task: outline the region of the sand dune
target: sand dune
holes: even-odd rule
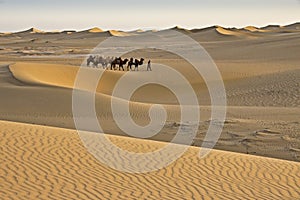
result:
[[[265,155],[292,160],[300,160],[300,154],[281,147],[286,146],[293,148],[300,148],[294,135],[297,128],[296,121],[299,103],[299,99],[297,91],[297,79],[299,70],[287,70],[286,72],[271,74],[250,75],[232,79],[228,79],[225,83],[228,101],[228,118],[237,122],[226,124],[217,148],[227,150],[232,150],[245,153],[249,151],[258,155]],[[72,116],[72,91],[78,67],[74,66],[36,63],[17,63],[6,67],[2,67],[5,78],[1,84],[8,85],[4,88],[0,88],[1,92],[10,94],[0,99],[1,105],[6,105],[0,114],[1,119],[69,128],[75,128]],[[130,107],[133,119],[141,125],[149,123],[148,111],[152,103],[163,104],[169,114],[168,121],[163,130],[156,136],[150,139],[170,141],[176,132],[178,128],[167,125],[179,121],[180,108],[174,95],[164,88],[152,85],[139,89],[131,98]],[[105,131],[117,135],[126,135],[114,124],[110,104],[113,97],[122,105],[127,101],[111,95],[116,83],[125,72],[105,71],[97,89],[96,102],[97,115]],[[210,117],[210,99],[205,90],[200,90],[198,97],[201,104],[201,120],[199,134],[193,143],[197,146],[201,146],[208,127],[207,121]],[[275,127],[274,123],[279,124],[276,128],[280,133],[280,137],[274,139],[273,137],[259,138],[265,143],[258,143],[252,133],[262,130],[266,127]],[[129,73],[133,83],[142,77],[138,73]],[[280,148],[281,153],[272,151],[274,143]],[[195,88],[201,88],[201,81],[192,83]],[[118,113],[119,119],[127,120],[124,113]],[[245,142],[240,142],[247,137],[252,140],[246,143],[249,147],[244,146]],[[93,73],[101,69],[84,68]],[[264,112],[260,106],[267,106]],[[22,97],[22,104],[17,100]],[[90,131],[97,131],[97,130],[86,128]],[[13,94],[16,99],[10,99]],[[279,83],[274,83],[275,78]],[[197,76],[190,76],[192,79]],[[287,123],[282,124],[282,120]],[[230,140],[231,146],[227,141]],[[31,106],[34,101],[34,107]]]
[[[28,84],[47,85],[68,88],[73,90],[74,83],[79,67],[73,66],[52,64],[34,63],[16,63],[9,66],[9,70],[10,69],[14,77],[18,80]],[[125,72],[120,72],[112,71],[108,70],[103,73],[101,81],[98,84],[97,92],[102,94],[111,95],[115,86],[117,82],[122,76]],[[136,101],[142,102],[146,102],[151,96],[160,91],[166,91],[161,89],[163,87],[155,86],[150,86],[148,94],[144,92],[140,95],[142,99],[136,99]],[[131,76],[133,82],[139,79],[139,74],[134,73],[130,73],[129,76]],[[203,84],[203,80],[194,81],[195,87],[201,87]],[[170,95],[173,96],[173,94],[167,93],[165,95],[160,95],[161,100],[167,97],[169,97],[165,99],[170,99]],[[96,72],[101,69],[83,68],[87,71],[92,71]],[[188,78],[193,79],[191,78],[196,77],[190,72]],[[169,79],[170,83],[175,80]]]
[[[127,33],[139,34],[147,32],[141,29],[136,29],[138,30],[134,30]]]
[[[259,28],[252,26],[248,26],[243,29],[253,32],[260,30],[259,29]]]
[[[109,32],[111,36],[117,36],[121,37],[133,35],[131,34],[126,32],[114,30],[110,30],[107,32]]]
[[[269,30],[270,31],[279,29],[283,28],[283,26],[277,25],[267,25],[267,26],[260,28],[264,30]]]
[[[217,29],[216,27],[216,31],[220,34],[222,34],[228,36],[242,37],[249,38],[255,38],[260,36],[258,35],[256,35],[250,32],[250,33],[247,31],[242,30],[244,29],[226,29],[222,27],[218,27]]]
[[[189,34],[192,32],[190,30],[177,26],[174,27],[169,29],[174,30],[185,34]]]
[[[218,33],[225,35],[237,36],[241,36],[243,34],[238,33],[238,32],[223,28],[224,27],[217,27],[216,30]]]
[[[97,27],[95,27],[88,30],[90,33],[96,33],[103,32],[103,30]]]
[[[110,37],[111,36],[121,37],[128,36],[132,35],[133,33],[126,32],[115,30],[110,30],[104,31],[101,29],[97,27],[94,28],[82,31],[75,33],[78,37],[78,34],[86,34],[87,37],[94,37],[88,33],[93,33],[97,36],[99,37],[100,36]]]
[[[29,84],[39,84],[56,86],[63,87],[72,88],[74,84],[74,81],[78,70],[79,69],[72,66],[47,64],[42,64],[22,63],[18,63],[16,64],[10,66],[11,73],[12,72],[14,77],[18,80]]]
[[[174,30],[181,32],[185,34],[192,34],[204,32],[211,30],[215,31],[219,34],[227,36],[246,37],[257,37],[262,35],[260,33],[270,34],[283,33],[295,33],[300,31],[299,23],[295,23],[293,24],[284,26],[278,25],[270,25],[263,27],[259,27],[249,26],[242,28],[228,28],[222,27],[217,25],[206,28],[196,29],[187,29],[182,27],[176,26],[169,29]],[[43,31],[36,28],[30,28],[30,29],[14,33],[0,33],[0,36],[6,36],[11,34],[16,35],[20,34],[25,35],[29,33],[33,34],[38,33],[54,34],[63,33],[67,33],[71,34],[73,33],[77,34],[84,33],[107,33],[111,36],[129,36],[133,34],[140,34],[146,32],[140,29],[133,31],[122,31],[112,30],[104,31],[97,27],[95,27],[90,29],[78,32],[65,30],[61,31]],[[149,30],[156,33],[158,30]],[[160,30],[163,31],[165,30]]]
[[[40,30],[36,28],[31,28],[29,29],[24,31],[18,32],[16,33],[20,34],[21,33],[22,34],[29,33],[33,34],[38,33],[45,33],[45,32]]]
[[[191,32],[190,36],[197,41],[199,41],[202,45],[202,43],[211,42],[225,42],[239,39],[238,37],[230,36],[231,35],[220,34],[217,30],[217,28],[220,26],[211,26],[211,27],[200,29],[195,29],[191,30]]]
[[[172,140],[181,125],[184,135],[189,138],[191,129],[198,125],[197,133],[188,152],[176,162],[161,170],[145,174],[127,174],[115,171],[100,163],[85,149],[75,130],[72,106],[72,93],[77,72],[86,55],[100,42],[111,36],[123,37],[144,34],[143,32],[102,31],[97,28],[79,32],[71,31],[52,33],[44,33],[35,29],[6,35],[0,35],[0,107],[1,161],[2,159],[0,191],[3,199],[191,199],[299,199],[300,123],[299,69],[300,47],[299,23],[286,26],[271,26],[260,28],[251,26],[239,29],[216,26],[200,29],[189,30],[177,27],[173,29],[190,36],[205,48],[216,64],[223,78],[227,95],[227,115],[222,133],[215,147],[223,152],[215,150],[204,159],[197,158],[198,147],[208,142],[205,138],[210,123],[217,125],[221,124],[211,118],[211,100],[202,77],[198,75],[188,62],[175,55],[155,49],[145,49],[132,52],[125,56],[152,60],[153,72],[146,72],[146,64],[140,67],[139,72],[105,71],[99,68],[84,68],[85,72],[93,75],[101,71],[103,75],[97,87],[95,97],[95,106],[97,119],[103,130],[115,144],[129,151],[141,153],[156,150]],[[196,93],[201,106],[189,105],[193,109],[200,109],[200,121],[195,124],[180,121],[180,106],[174,94],[164,87],[152,84],[139,88],[128,101],[113,93],[116,84],[125,73],[129,78],[129,83],[135,84],[142,79],[153,77],[153,81],[160,76],[157,63],[166,64],[184,75]],[[168,115],[167,121],[157,135],[144,140],[130,137],[116,124],[116,120],[126,121],[130,118],[140,126],[145,126],[150,122],[149,110],[153,104],[163,105]],[[114,117],[110,106],[112,100],[123,106],[129,105],[129,114],[117,109]],[[96,145],[96,129],[88,126],[81,129],[86,130],[91,145]],[[124,160],[114,151],[109,160],[116,160],[117,164],[134,167],[128,160]],[[170,77],[164,78],[171,83],[175,83],[182,96],[186,94],[183,85]],[[162,160],[157,159],[142,161],[152,167]],[[92,117],[83,110],[82,119],[89,121]],[[82,95],[91,95],[90,91],[80,88]],[[186,144],[182,141],[177,143]]]
[[[185,34],[191,34],[191,36],[197,40],[210,41],[218,41],[222,39],[222,41],[241,39],[256,39],[263,38],[280,34],[285,33],[295,33],[299,32],[299,24],[296,23],[291,25],[285,26],[269,26],[258,28],[259,27],[249,26],[242,28],[226,28],[219,26],[214,26],[206,28],[200,29],[187,30],[183,29]],[[226,37],[221,37],[219,36],[224,36]]]
[[[243,74],[240,69],[240,74],[236,74],[231,71],[221,69],[226,86],[229,105],[268,106],[288,106],[297,107],[299,104],[299,97],[297,92],[298,84],[298,78],[299,70],[291,69],[286,69],[278,74],[276,69],[265,71],[257,71],[252,75],[249,70]],[[9,66],[9,68],[16,79],[27,84],[34,85],[46,85],[73,89],[76,76],[79,68],[75,66],[34,63],[17,63]],[[178,104],[174,95],[162,87],[155,85],[150,85],[140,89],[131,99],[136,102],[149,103]],[[101,81],[98,84],[97,93],[111,96],[115,85],[125,72],[104,71]],[[203,104],[210,105],[210,98],[206,95],[205,83],[201,80],[197,74],[188,72],[189,68],[180,71],[187,76],[188,80],[194,80],[191,84],[193,88],[201,92],[196,94]],[[129,74],[133,83],[139,79],[139,74],[133,73]],[[97,72],[97,69],[85,68],[85,70]],[[279,83],[274,83],[275,78]],[[238,82],[239,87],[235,87]],[[255,71],[255,68],[251,70]],[[171,78],[169,81],[172,82]]]
[[[297,23],[291,24],[284,27],[287,28],[297,30],[299,30],[300,28],[300,23],[299,22]]]
[[[221,72],[226,83],[227,95],[230,105],[269,106],[290,106],[295,107],[300,106],[298,90],[299,75],[300,71],[297,69],[286,69],[279,72],[276,68],[270,69],[266,71],[262,70],[257,72],[255,68],[252,69],[255,74],[251,74],[251,70],[243,74],[241,69],[240,74],[236,74],[232,71],[228,71],[221,68]],[[37,84],[48,85],[72,89],[79,68],[74,66],[33,63],[16,63],[9,67],[15,78],[20,81],[30,84]],[[169,93],[160,94],[160,98],[156,101],[151,101],[151,96],[160,91],[165,91],[162,87],[154,86],[148,86],[141,94],[137,93],[133,98],[134,101],[143,102],[156,103],[160,102],[160,99],[169,99],[169,101],[165,101],[165,104],[172,104],[176,101],[173,95]],[[98,85],[97,92],[102,94],[111,95],[115,85],[124,73],[125,72],[119,72],[105,71],[101,80]],[[184,74],[188,74],[189,80],[194,80],[198,78],[198,80],[190,84],[196,89],[205,92],[204,88],[205,84],[197,75],[188,73],[188,67],[187,70],[180,70]],[[210,99],[199,93],[198,96],[201,100],[201,102],[209,104]],[[131,73],[131,77],[133,82],[139,78],[139,75]],[[91,71],[96,70],[87,68],[85,70]],[[239,87],[236,87],[237,80]]]
[[[27,32],[34,33],[43,33],[45,32],[35,28],[30,28],[32,29],[27,30]]]
[[[204,159],[198,158],[198,148],[191,148],[178,160],[169,166],[158,171],[144,174],[131,174],[115,171],[100,163],[86,151],[75,131],[48,127],[0,121],[1,145],[2,149],[1,158],[3,164],[0,170],[2,175],[0,191],[3,199],[53,199],[164,199],[243,199],[296,199],[300,198],[299,187],[299,163],[278,160],[219,151],[214,151]],[[108,136],[114,143],[140,152],[151,151],[149,147],[160,148],[164,143],[146,141],[114,136]],[[126,160],[121,160],[116,152],[111,152],[119,162],[125,164]],[[149,163],[159,162],[154,160]]]

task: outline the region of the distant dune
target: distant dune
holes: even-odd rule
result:
[[[45,33],[45,32],[40,30],[36,28],[31,28],[29,29],[24,31],[16,32],[19,33],[33,33],[31,34],[40,33]]]
[[[243,28],[227,28],[220,26],[213,26],[205,28],[195,29],[187,29],[182,27],[176,26],[172,28],[169,29],[174,30],[187,34],[189,34],[205,32],[209,30],[214,30],[223,35],[230,36],[234,36],[241,37],[245,36],[247,37],[256,36],[258,35],[250,34],[247,35],[247,32],[254,33],[266,33],[291,32],[291,33],[300,31],[300,27],[299,23],[295,23],[293,24],[284,26],[276,25],[269,25],[261,28],[253,26],[247,26]],[[105,31],[100,28],[96,27],[90,29],[82,31],[70,31],[66,30],[62,31],[43,31],[36,28],[31,28],[27,30],[13,33],[11,34],[24,34],[28,33],[35,34],[40,33],[38,34],[45,33],[58,33],[58,32],[71,34],[72,33],[107,33],[111,36],[119,36],[123,37],[125,36],[129,36],[133,34],[140,34],[146,31],[144,31],[140,29],[132,31],[125,31],[109,30]],[[5,34],[4,33],[0,33],[0,36]],[[151,30],[155,32],[158,30]]]
[[[253,32],[255,32],[259,30],[259,28],[252,26],[248,26],[243,29]]]
[[[114,30],[110,30],[109,32],[111,36],[117,36],[121,37],[133,35],[131,34],[126,32]]]
[[[88,32],[92,33],[96,33],[103,32],[103,30],[97,27],[96,27],[89,29]]]
[[[243,35],[235,30],[226,29],[222,27],[217,27],[216,30],[217,32],[224,35],[235,36],[240,36]]]

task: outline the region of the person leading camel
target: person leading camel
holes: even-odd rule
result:
[[[152,71],[151,66],[151,60],[149,60],[147,66],[147,71]]]

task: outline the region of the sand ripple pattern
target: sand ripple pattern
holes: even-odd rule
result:
[[[268,75],[246,78],[235,83],[228,84],[226,88],[228,97],[229,105],[242,106],[267,106],[274,107],[272,106],[283,107],[300,107],[300,69],[281,72],[274,74],[268,74]]]
[[[81,199],[279,199],[300,199],[300,167],[299,163],[220,151],[214,151],[202,160],[198,156],[198,148],[191,147],[181,158],[171,165],[159,171],[143,174],[128,174],[113,170],[101,164],[89,154],[82,144],[76,131],[32,125],[0,121],[1,152],[0,187],[1,199]],[[164,143],[139,140],[115,136],[110,136],[114,143],[127,147],[131,150],[143,152],[152,150],[161,147]],[[119,164],[129,164],[115,153],[113,159]],[[160,160],[153,160],[148,163],[156,163]]]

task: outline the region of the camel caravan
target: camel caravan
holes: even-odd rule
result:
[[[94,56],[90,55],[87,60],[87,66],[97,68],[101,65],[103,69],[118,70],[116,69],[125,71],[124,66],[126,66],[127,71],[138,71],[139,66],[144,64],[144,58],[141,58],[140,60],[132,58],[128,59],[127,58],[123,60],[121,57],[115,58],[111,57],[107,57],[105,58],[101,56]],[[147,67],[147,71],[152,71],[151,68],[151,62],[149,59]]]

